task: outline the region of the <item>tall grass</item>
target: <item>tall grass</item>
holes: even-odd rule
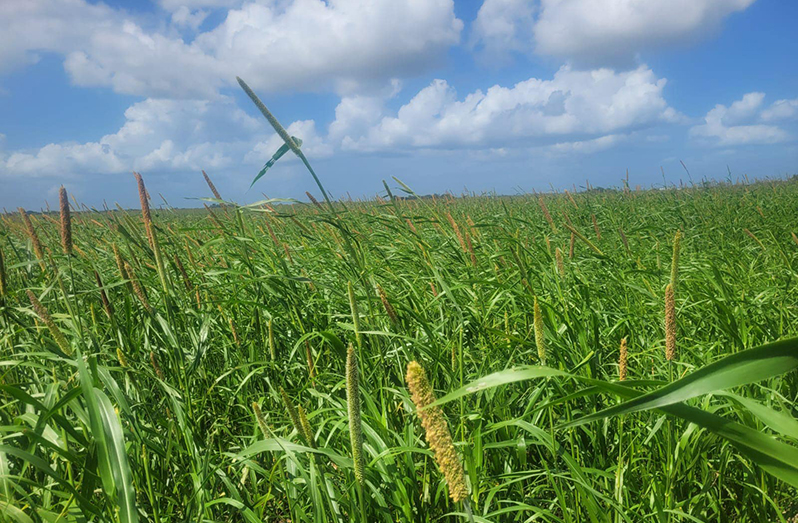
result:
[[[406,185],[388,186],[382,201],[325,201],[319,204],[227,206],[225,211],[152,209],[141,177],[129,186],[141,195],[142,211],[73,211],[70,216],[71,255],[63,249],[61,223],[48,214],[7,214],[0,235],[0,373],[0,519],[11,521],[259,521],[326,522],[463,521],[472,510],[474,521],[608,522],[613,521],[787,521],[796,515],[798,359],[798,246],[795,241],[798,185],[795,180],[650,191],[594,191],[541,195],[417,198]],[[411,392],[406,381],[408,362],[416,361],[427,382]],[[573,257],[564,258],[562,248],[573,239]]]

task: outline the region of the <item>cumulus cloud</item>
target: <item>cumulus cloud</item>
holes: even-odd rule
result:
[[[778,100],[772,104],[769,108],[763,110],[761,116],[764,121],[772,121],[793,119],[798,117],[798,98],[794,99],[786,99]]]
[[[65,55],[65,68],[74,83],[83,86],[110,86],[117,92],[151,97],[212,98],[224,85],[231,85],[236,74],[244,78],[255,88],[266,90],[298,89],[319,90],[332,87],[342,92],[384,82],[391,77],[417,73],[442,59],[449,47],[459,42],[462,23],[454,14],[453,0],[397,0],[378,2],[364,0],[291,0],[261,3],[247,2],[229,10],[220,25],[198,34],[190,41],[181,36],[181,29],[197,29],[208,14],[200,8],[230,7],[241,3],[204,0],[181,2],[162,0],[161,7],[171,12],[171,23],[167,28],[148,29],[145,23],[122,11],[81,0],[32,0],[25,2],[0,2],[0,72],[36,60],[36,52],[52,52]]]
[[[649,68],[642,66],[633,71],[621,72],[605,69],[578,72],[565,65],[549,80],[531,78],[512,87],[493,86],[485,92],[478,90],[459,99],[454,89],[444,80],[436,80],[420,91],[394,115],[390,115],[372,98],[358,99],[344,98],[336,111],[337,118],[331,128],[345,150],[373,151],[393,149],[523,147],[570,142],[584,142],[583,149],[589,149],[588,142],[603,137],[608,137],[594,145],[615,143],[608,136],[663,123],[681,122],[684,118],[666,103],[662,93],[667,80],[657,78]]]
[[[0,170],[5,176],[52,177],[125,173],[135,170],[155,173],[197,171],[201,169],[237,168],[254,145],[272,134],[265,122],[251,117],[236,106],[230,98],[211,101],[148,99],[130,106],[125,113],[125,122],[117,132],[104,136],[95,142],[81,143],[52,143],[33,151],[16,151],[0,159]],[[274,151],[264,158],[252,157],[251,162],[265,161]],[[289,128],[299,131],[304,129],[292,124]]]
[[[768,107],[764,107],[765,93],[753,92],[744,95],[742,99],[735,101],[729,106],[718,104],[705,115],[703,124],[693,126],[690,130],[690,136],[718,146],[729,146],[753,144],[769,144],[787,141],[791,138],[790,134],[779,126],[762,123],[775,120],[789,118],[795,115],[798,104],[798,100],[780,100]]]
[[[480,57],[485,61],[502,63],[507,61],[511,52],[529,52],[533,49],[532,28],[534,21],[533,17],[535,10],[534,4],[526,0],[484,0],[472,25],[472,43],[478,50]]]
[[[523,0],[485,0],[474,23],[474,35],[484,48],[492,53],[525,50],[570,61],[583,66],[629,66],[640,52],[679,45],[696,40],[717,31],[725,18],[750,6],[756,0],[541,0],[539,11],[535,20],[529,3]]]

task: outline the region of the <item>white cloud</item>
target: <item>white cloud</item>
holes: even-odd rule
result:
[[[550,151],[561,154],[568,154],[579,153],[586,154],[600,151],[608,149],[627,139],[625,135],[612,134],[589,140],[558,143],[551,146]]]
[[[790,134],[778,126],[761,123],[761,122],[790,117],[794,114],[794,108],[790,108],[792,100],[779,100],[769,107],[763,109],[765,93],[753,92],[744,95],[742,99],[734,102],[729,107],[719,104],[707,113],[702,124],[694,126],[690,129],[690,136],[697,138],[718,146],[730,146],[752,144],[769,144],[787,141],[791,138]]]
[[[772,106],[762,111],[762,120],[767,121],[786,120],[794,118],[798,115],[798,98],[789,100],[786,99],[778,100],[772,104]]]
[[[189,29],[196,30],[209,15],[209,11],[203,10],[197,10],[193,11],[185,5],[183,5],[174,10],[171,15],[171,20],[174,25],[178,27],[184,27]]]
[[[13,152],[5,158],[0,158],[0,171],[5,176],[51,177],[125,173],[135,170],[154,173],[196,171],[203,169],[238,168],[254,145],[274,133],[265,122],[251,117],[235,106],[231,99],[223,98],[215,101],[148,99],[130,106],[125,112],[125,123],[117,132],[104,136],[95,142],[49,144],[37,150]],[[293,132],[314,131],[313,125],[304,123],[288,126]],[[264,162],[274,151],[264,157],[252,156],[251,162]]]
[[[399,109],[395,116],[384,114],[386,110],[371,98],[360,99],[344,98],[336,111],[337,119],[331,126],[331,135],[340,140],[342,149],[367,151],[412,148],[463,148],[524,147],[566,142],[581,142],[663,123],[680,122],[684,118],[667,104],[662,95],[666,80],[657,78],[652,71],[644,66],[632,71],[618,72],[607,69],[576,71],[564,65],[551,80],[529,79],[509,88],[496,85],[483,92],[479,90],[458,99],[455,91],[445,80],[435,80]]]
[[[32,0],[24,2],[0,2],[0,72],[33,61],[41,50],[65,55],[65,68],[74,83],[83,86],[110,86],[117,92],[151,97],[212,98],[222,86],[233,85],[235,76],[244,77],[253,88],[265,90],[297,89],[322,90],[331,87],[341,91],[384,82],[389,78],[418,72],[442,59],[449,47],[459,42],[462,22],[455,17],[453,0],[383,0],[288,0],[260,3],[247,3],[228,11],[224,22],[189,41],[181,37],[181,29],[198,29],[207,13],[197,8],[239,4],[214,0],[180,1],[162,0],[161,6],[172,14],[168,27],[149,30],[145,23],[122,11],[81,0]]]
[[[480,8],[472,26],[472,44],[478,48],[480,56],[484,61],[501,63],[507,61],[509,52],[529,52],[533,49],[532,40],[532,30],[535,5],[528,0],[485,0]]]
[[[475,33],[487,49],[496,52],[527,50],[589,66],[626,66],[632,64],[639,53],[660,48],[683,45],[717,31],[725,18],[750,6],[756,0],[541,0],[539,13],[536,20],[532,20],[530,2],[522,0],[485,0],[474,23]]]

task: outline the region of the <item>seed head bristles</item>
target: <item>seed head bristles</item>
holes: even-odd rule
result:
[[[577,230],[573,227],[565,223],[565,227],[571,232],[579,239],[587,245],[593,251],[600,256],[605,257],[604,253],[594,244],[583,235]]]
[[[115,260],[121,279],[126,280],[127,276],[126,271],[124,266],[124,262],[119,251],[116,243],[112,243],[112,248],[114,255]]]
[[[260,407],[257,402],[252,402],[252,407],[258,424],[261,431],[266,438],[271,438],[270,431],[267,425],[264,417]]]
[[[153,310],[148,300],[145,292],[138,280],[132,266],[128,262],[124,261],[124,268],[126,277],[129,281],[133,289],[133,291],[147,312],[152,313]]]
[[[320,204],[315,198],[309,191],[306,191],[306,194],[310,201],[318,208],[322,207],[321,206]]]
[[[596,235],[596,240],[599,241],[601,240],[601,235],[600,231],[595,214],[591,214],[592,221],[594,230]]]
[[[222,197],[209,177],[203,169],[202,173],[208,186],[216,199],[221,201]],[[224,203],[220,202],[221,208],[225,208]]]
[[[274,242],[275,246],[280,247],[281,243],[276,236],[270,224],[268,218],[265,222],[266,227],[273,242]]]
[[[793,240],[797,245],[798,243],[798,236],[793,232],[791,232],[791,235]]]
[[[625,381],[627,376],[628,365],[627,358],[627,338],[623,337],[620,344],[619,365],[619,381]]]
[[[234,342],[236,346],[240,346],[240,339],[232,317],[231,317],[227,319],[233,336]]]
[[[153,247],[152,228],[152,222],[147,193],[142,176],[137,172],[133,172],[134,176],[136,180],[139,194],[142,213],[142,217],[147,237],[151,248]]]
[[[436,298],[438,297],[438,293],[436,288],[434,284],[434,282],[430,281],[429,284],[434,298]]]
[[[313,431],[307,418],[305,410],[300,404],[297,408],[300,422],[303,432],[308,443],[311,448],[316,448],[315,438],[313,436]]]
[[[565,275],[565,270],[563,257],[562,252],[559,247],[555,249],[555,257],[557,270],[560,277],[563,278]]]
[[[619,227],[618,231],[621,238],[623,244],[627,253],[627,255],[631,255],[627,237],[626,236],[622,228]]]
[[[302,440],[307,444],[309,444],[298,414],[290,398],[284,389],[280,386],[279,390],[281,397],[291,420],[293,426],[300,438]]]
[[[536,295],[534,299],[533,317],[533,321],[536,347],[541,364],[546,366],[546,356],[547,356],[545,343],[543,321],[540,306]]]
[[[378,284],[376,284],[379,296],[384,308],[392,323],[396,324],[398,321],[398,317],[393,307],[389,301],[385,292],[381,286]]]
[[[73,245],[72,241],[71,218],[68,198],[66,190],[62,185],[59,190],[60,218],[60,230],[63,253],[68,256],[72,254]]]
[[[675,300],[673,286],[668,283],[665,293],[665,322],[666,344],[666,360],[671,361],[674,359],[676,352],[676,323]]]
[[[465,239],[472,266],[475,267],[477,266],[477,261],[471,238],[467,229],[465,232]]]
[[[419,363],[413,361],[408,364],[406,378],[412,399],[425,432],[429,447],[433,450],[438,467],[443,474],[449,487],[449,495],[454,502],[465,501],[469,495],[465,479],[464,469],[454,446],[449,427],[442,410],[439,406],[429,406],[437,400],[424,370]]]
[[[574,206],[574,207],[578,209],[579,208],[576,202],[571,194],[568,190],[565,190],[564,192]]]
[[[310,345],[309,341],[305,341],[306,356],[309,375],[312,381],[316,376],[315,366]]]
[[[39,261],[40,266],[43,272],[45,270],[44,255],[42,245],[39,239],[32,222],[26,211],[22,207],[18,208],[19,212],[22,217],[36,257]]]
[[[105,290],[101,279],[99,274],[95,269],[94,274],[99,291],[100,289],[100,294],[103,305],[104,310],[108,318],[111,319],[113,316],[113,308],[109,300]]]
[[[351,281],[347,281],[347,290],[350,308],[350,312],[352,316],[353,326],[355,333],[355,337],[359,348],[362,344],[360,329],[359,313],[353,286]]]
[[[355,351],[350,343],[347,353],[346,374],[346,386],[350,440],[354,465],[354,471],[356,480],[362,487],[364,484],[365,466],[363,452],[363,440],[360,397],[359,394],[359,372],[357,359]]]
[[[674,289],[677,287],[678,272],[678,268],[680,252],[681,231],[677,231],[674,237],[673,244],[673,251],[670,282]]]
[[[219,220],[218,218],[212,210],[207,204],[203,204],[205,208],[208,212],[211,219],[219,229],[219,231],[222,235],[224,232],[224,228],[222,224]]]
[[[35,312],[47,327],[59,347],[64,354],[68,355],[72,355],[72,349],[64,335],[55,323],[46,309],[39,301],[35,294],[31,290],[26,290],[30,302]]]
[[[283,246],[284,251],[286,256],[289,261],[289,263],[294,264],[293,259],[291,255],[290,250],[287,244],[284,243]]]
[[[121,367],[126,368],[129,366],[128,360],[124,354],[124,353],[120,347],[116,348],[116,353],[118,361]]]
[[[176,253],[174,255],[175,266],[176,265],[180,273],[187,291],[191,291],[193,289],[193,285],[188,275],[182,262]]]
[[[152,350],[150,353],[150,361],[156,375],[160,380],[165,382],[165,376],[157,360],[156,354]]]
[[[418,234],[418,232],[415,226],[412,221],[408,218],[406,218],[406,222],[410,229],[414,234]]]
[[[764,250],[765,248],[764,244],[748,229],[744,227],[744,232],[751,238]]]
[[[553,233],[557,233],[557,229],[552,218],[550,213],[542,196],[539,196],[538,201],[544,215],[544,216],[549,224]]]
[[[275,340],[273,330],[273,319],[269,319],[267,326],[268,330],[268,343],[271,360],[274,361],[276,360],[276,353]]]
[[[462,250],[465,254],[467,251],[467,247],[463,236],[458,225],[449,212],[447,212],[447,218],[454,231],[459,242]]]
[[[575,234],[572,232],[570,236],[569,251],[569,259],[573,259],[575,251]]]

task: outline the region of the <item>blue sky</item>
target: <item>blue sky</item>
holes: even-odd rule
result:
[[[225,198],[245,203],[268,197],[300,198],[315,185],[296,159],[287,155],[249,192],[249,182],[281,143],[235,83],[236,74],[245,79],[292,134],[304,139],[303,148],[333,196],[370,196],[382,190],[381,180],[396,176],[420,193],[469,190],[508,193],[556,188],[617,185],[629,168],[631,185],[650,185],[686,181],[682,160],[695,180],[728,176],[772,177],[798,173],[798,38],[794,37],[798,3],[779,0],[327,0],[153,0],[149,1],[5,0],[0,7],[0,207],[37,209],[54,200],[61,183],[87,205],[137,205],[132,170],[141,171],[153,196],[158,192],[173,206],[192,206],[208,194],[200,170],[205,168]]]

